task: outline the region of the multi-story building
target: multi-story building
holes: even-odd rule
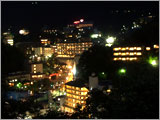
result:
[[[72,81],[67,83],[66,83],[65,87],[66,91],[66,97],[64,105],[61,108],[61,110],[65,112],[72,113],[74,112],[74,108],[76,108],[77,104],[81,105],[83,110],[83,107],[84,109],[86,102],[87,97],[88,99],[88,90],[85,86],[85,85],[78,81]]]
[[[75,58],[73,57],[77,54],[81,54],[85,51],[89,49],[92,45],[93,44],[90,40],[90,42],[75,42],[69,43],[65,42],[57,43],[57,57],[68,58]]]
[[[117,47],[113,48],[113,60],[116,61],[132,61],[139,60],[144,53],[153,49],[157,49],[160,47],[157,45],[153,45],[152,47],[148,46],[146,47],[144,46],[140,47],[140,46],[138,47],[134,46],[136,47],[131,46],[133,47],[126,47],[128,46],[122,47]]]
[[[50,41],[47,39],[41,39],[41,44],[44,45],[50,45]]]
[[[41,79],[45,77],[45,74],[43,72],[43,64],[41,63],[32,63],[31,66],[31,78],[34,79]]]
[[[4,44],[8,44],[12,46],[14,45],[14,39],[13,41],[14,36],[9,32],[4,32],[2,38],[3,36],[3,40]]]
[[[37,48],[33,48],[35,52],[35,55],[41,56],[42,55],[46,57],[51,57],[53,53],[53,48],[51,47],[35,47]]]

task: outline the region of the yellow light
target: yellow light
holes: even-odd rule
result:
[[[119,55],[121,55],[121,52],[119,52]]]
[[[115,61],[118,59],[116,58],[112,59]]]
[[[126,48],[122,48],[122,51],[126,50]]]
[[[129,60],[129,57],[125,58],[128,60]]]
[[[134,49],[137,49],[137,47],[134,47]]]
[[[133,52],[130,52],[130,55],[134,55]]]
[[[125,56],[126,54],[127,53],[122,53],[122,56]]]
[[[141,50],[141,47],[137,47],[137,50]]]
[[[122,61],[125,61],[126,59],[127,58],[122,58]]]
[[[115,56],[118,56],[119,53],[114,53]]]
[[[150,49],[150,47],[146,47],[146,50],[149,51]]]
[[[121,50],[121,47],[119,47],[119,50]]]
[[[121,58],[120,56],[119,60],[123,59]]]
[[[137,55],[142,55],[142,53],[141,52],[137,52]]]
[[[130,47],[129,50],[134,50],[134,48],[132,47]]]
[[[119,48],[115,48],[112,50],[117,51],[119,50]]]
[[[127,50],[130,48],[126,47]]]
[[[107,93],[110,93],[111,91],[111,89],[107,89]]]
[[[160,47],[158,45],[154,45],[153,47],[158,49]]]
[[[126,55],[129,55],[129,52],[126,52]]]

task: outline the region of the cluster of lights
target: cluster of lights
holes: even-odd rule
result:
[[[42,75],[32,75],[32,78],[42,78],[44,76]]]
[[[116,47],[118,48],[113,48],[114,51],[120,51],[131,50],[129,51],[136,50],[142,50],[142,48],[140,47]]]
[[[109,46],[110,48],[115,41],[116,39],[116,37],[112,37],[108,36],[108,38],[106,40],[107,44],[104,46]]]
[[[128,61],[137,60],[137,57],[125,57],[127,58],[123,57],[122,58],[120,57],[118,58],[113,58],[114,61],[119,61],[117,60],[124,61]]]
[[[142,55],[142,53],[140,52],[116,52],[112,54],[115,56],[126,56],[130,55],[131,56],[136,55],[140,56],[138,55]]]
[[[93,34],[92,33],[91,38],[96,38],[101,37],[101,34]]]

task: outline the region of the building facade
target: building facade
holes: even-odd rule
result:
[[[113,48],[113,60],[116,61],[134,61],[138,60],[142,57],[144,53],[149,51],[158,49],[159,47],[158,45],[154,45],[152,46],[148,46],[144,47],[146,46],[142,46],[136,47],[138,46],[127,47],[129,46],[121,47],[117,47]]]
[[[83,85],[82,84],[75,81],[71,81],[71,82],[66,83],[65,87],[66,91],[66,97],[64,105],[61,108],[61,110],[64,112],[73,113],[74,111],[74,110],[78,104],[82,106],[82,110],[84,108],[86,103],[86,99],[88,98],[88,94],[89,90]]]
[[[81,54],[85,51],[86,51],[91,47],[93,43],[91,42],[77,42],[67,43],[63,42],[65,43],[57,43],[57,57],[68,58],[74,58],[76,54]]]

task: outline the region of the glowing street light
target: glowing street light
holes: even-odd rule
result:
[[[123,68],[119,70],[120,75],[121,74],[125,74],[126,73],[126,69]]]
[[[148,62],[149,61],[150,64],[155,67],[158,65],[157,60],[159,58],[155,57],[151,57],[150,55]]]
[[[116,39],[115,37],[111,37],[109,36],[106,40],[107,43],[109,44],[113,44]]]

